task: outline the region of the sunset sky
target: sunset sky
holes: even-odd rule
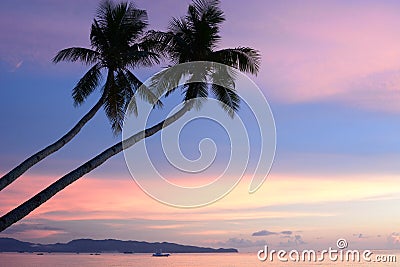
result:
[[[251,46],[262,53],[262,65],[258,76],[250,76],[268,99],[275,119],[277,136],[276,157],[268,179],[256,193],[248,195],[249,172],[229,195],[212,205],[195,209],[181,209],[163,205],[142,192],[130,176],[122,153],[68,187],[27,217],[2,233],[0,237],[10,237],[33,242],[64,242],[77,238],[165,241],[213,247],[234,247],[242,251],[255,252],[266,244],[274,248],[327,248],[335,245],[338,238],[346,238],[351,248],[388,249],[400,247],[400,1],[346,1],[232,1],[222,0],[221,6],[227,19],[223,25],[221,47]],[[0,112],[1,116],[0,151],[0,173],[5,173],[28,156],[60,137],[78,121],[99,98],[97,91],[84,105],[74,108],[70,90],[88,68],[77,63],[52,64],[50,59],[61,49],[73,46],[89,46],[90,27],[99,1],[1,0],[0,5]],[[0,213],[4,214],[71,170],[121,139],[114,136],[102,109],[72,142],[33,168],[0,194]],[[150,1],[135,1],[137,7],[147,10],[151,29],[165,30],[171,18],[185,15],[189,1],[180,0]],[[134,70],[143,81],[170,63],[164,62],[157,67]],[[180,180],[184,183],[201,185],[213,178],[206,175],[198,175],[194,181],[183,175]],[[198,148],[187,138],[182,141],[187,151]],[[168,103],[181,98],[179,91]],[[206,133],[198,129],[191,129],[192,133]]]

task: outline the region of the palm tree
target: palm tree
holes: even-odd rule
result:
[[[220,39],[219,32],[220,25],[224,20],[223,12],[219,7],[219,0],[198,0],[189,5],[186,17],[172,20],[168,32],[150,32],[147,40],[152,43],[159,42],[159,49],[169,55],[173,63],[180,63],[196,61],[209,61],[221,63],[234,67],[242,71],[256,74],[259,68],[260,60],[260,52],[248,47],[242,47],[230,49],[215,50]],[[234,89],[234,76],[229,75],[226,69],[215,69],[205,68],[201,75],[196,71],[197,77],[191,77],[197,81],[191,84],[190,81],[181,87],[185,95],[183,108],[159,123],[147,129],[143,130],[105,150],[98,155],[64,176],[36,195],[0,218],[0,232],[26,216],[57,193],[123,150],[132,146],[143,139],[151,136],[176,121],[192,108],[190,99],[201,104],[197,99],[203,99],[208,96],[208,92],[212,91],[217,99],[221,101],[230,115],[239,108],[239,98]],[[180,77],[191,73],[190,69],[184,70],[172,79],[166,79],[164,74],[168,73],[168,69],[153,78],[153,83],[159,83],[156,90],[165,91],[162,86],[177,83]],[[221,84],[227,85],[229,89],[216,85],[208,86],[208,80],[218,79],[223,80]]]
[[[150,31],[147,38],[159,44],[160,52],[167,53],[174,64],[198,61],[216,62],[225,65],[253,74],[257,74],[260,63],[260,55],[258,51],[248,47],[241,47],[217,50],[216,49],[221,38],[219,34],[220,28],[220,24],[225,20],[223,12],[219,7],[220,0],[195,0],[188,8],[186,16],[181,18],[173,18],[168,28],[168,32]],[[233,116],[234,112],[238,110],[240,99],[234,89],[234,74],[230,74],[228,70],[218,65],[217,69],[212,70],[204,69],[203,73],[199,74],[199,70],[196,71],[196,77],[191,77],[198,81],[205,81],[202,83],[192,83],[185,86],[181,87],[184,91],[184,101],[197,99],[197,106],[201,105],[201,100],[207,97],[210,90],[228,113]],[[165,84],[161,82],[155,76],[154,81],[159,83],[159,94],[163,93],[165,89]],[[218,84],[224,84],[225,88],[214,83],[210,86],[206,86],[209,80],[214,81],[218,80]],[[175,77],[175,81],[171,82],[176,84],[180,77]],[[181,75],[192,74],[189,70]],[[166,84],[175,88],[170,82]],[[174,91],[170,90],[167,95]]]
[[[141,38],[148,24],[146,11],[138,9],[131,3],[124,2],[117,4],[107,0],[100,4],[95,18],[91,26],[90,40],[91,48],[74,47],[63,49],[52,60],[56,63],[63,61],[79,61],[91,67],[78,82],[72,91],[75,106],[83,104],[88,96],[101,85],[102,77],[106,73],[105,83],[101,88],[102,92],[99,100],[89,112],[68,132],[57,141],[31,156],[2,177],[0,181],[0,191],[14,181],[31,167],[58,150],[71,140],[96,113],[102,106],[110,122],[114,134],[118,134],[121,130],[122,123],[128,103],[135,98],[135,94],[152,103],[160,104],[152,93],[142,85],[141,81],[129,70],[139,66],[150,66],[159,62],[159,55],[153,52],[151,43]],[[132,111],[137,113],[136,107],[132,105]]]

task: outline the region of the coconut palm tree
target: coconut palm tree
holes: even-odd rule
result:
[[[75,106],[83,104],[88,96],[101,86],[102,77],[106,74],[105,82],[101,87],[101,97],[89,112],[68,132],[57,141],[31,156],[2,177],[0,181],[0,191],[14,181],[31,167],[58,150],[71,140],[96,113],[103,106],[113,131],[116,135],[121,131],[121,127],[127,105],[137,94],[145,100],[159,104],[152,93],[142,85],[141,81],[129,70],[141,66],[150,66],[159,62],[159,56],[152,51],[151,43],[141,38],[148,24],[146,11],[138,9],[131,3],[124,2],[117,4],[107,0],[100,4],[95,18],[91,26],[90,40],[92,48],[72,47],[61,50],[52,60],[56,63],[63,61],[79,61],[91,67],[78,82],[72,91]],[[131,105],[132,111],[137,113],[135,106]]]
[[[98,155],[64,176],[36,195],[0,218],[0,231],[5,229],[31,212],[67,186],[102,164],[110,158],[140,141],[153,135],[182,117],[185,113],[193,107],[192,102],[194,101],[198,107],[211,90],[215,96],[223,105],[231,116],[239,107],[239,98],[234,89],[234,75],[230,74],[226,68],[211,67],[199,71],[193,72],[188,68],[171,76],[167,69],[154,77],[152,83],[157,83],[155,94],[159,95],[165,91],[164,85],[174,89],[181,76],[189,74],[196,75],[188,80],[186,84],[180,87],[184,92],[184,105],[179,111],[154,126],[141,131],[105,150]],[[196,61],[208,61],[221,63],[236,68],[241,71],[256,74],[259,68],[260,60],[260,52],[248,47],[242,47],[230,49],[215,50],[220,39],[219,32],[220,25],[224,20],[224,16],[217,0],[198,0],[189,5],[186,17],[171,20],[168,32],[150,32],[146,39],[151,43],[158,42],[158,49],[169,55],[173,64]],[[210,80],[228,86],[226,87],[213,84],[209,86]]]
[[[253,74],[257,74],[260,63],[260,55],[258,51],[248,47],[241,47],[216,50],[221,37],[219,34],[221,22],[225,21],[223,11],[219,8],[220,0],[195,0],[188,8],[186,16],[181,18],[173,18],[168,28],[168,32],[154,31],[150,31],[147,38],[159,44],[162,52],[167,54],[170,58],[172,63],[177,64],[196,61],[200,61],[215,62],[235,68],[243,72],[247,72]],[[234,87],[234,74],[229,73],[228,68],[222,68],[219,64],[218,69],[210,70],[204,69],[204,73],[197,71],[197,77],[191,77],[197,80],[201,80],[205,83],[193,83],[186,86],[180,87],[184,92],[184,101],[188,101],[192,99],[198,99],[197,105],[201,105],[201,100],[209,95],[210,90],[232,117],[234,113],[239,107],[239,98],[235,92]],[[159,81],[156,76],[154,80],[159,83],[159,94],[165,93],[165,84]],[[217,85],[213,82],[212,86],[207,86],[207,81],[218,80],[219,84],[225,84],[225,87]],[[180,77],[175,77],[175,81],[172,81],[172,84],[178,81]],[[184,75],[192,74],[189,69]],[[169,90],[167,95],[173,92],[175,90]],[[168,83],[173,88],[178,88]]]

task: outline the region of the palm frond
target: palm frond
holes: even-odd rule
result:
[[[191,45],[195,47],[195,50],[200,51],[204,48],[204,51],[214,49],[221,38],[219,34],[220,24],[225,20],[223,12],[219,6],[219,1],[211,0],[198,0],[189,6],[187,14],[185,18],[188,25],[190,25],[190,29],[192,32],[192,41]]]
[[[197,14],[199,14],[201,20],[206,22],[212,27],[218,26],[218,25],[224,21],[225,21],[224,13],[223,12],[220,8],[220,1],[218,0],[195,0],[191,6],[195,9]]]
[[[160,62],[160,57],[157,53],[145,50],[142,50],[139,44],[135,44],[129,48],[124,56],[124,60],[125,60],[127,65],[129,65],[133,68],[140,66],[151,66],[155,64],[159,64]]]
[[[193,5],[189,5],[187,12],[187,14],[185,17],[185,22],[189,24],[191,26],[193,26],[200,21],[201,11],[202,10],[196,9],[197,8]]]
[[[102,77],[101,72],[101,64],[97,63],[87,72],[85,74],[78,82],[76,86],[74,87],[72,91],[72,95],[74,100],[74,105],[79,105],[83,103],[86,99],[96,88],[99,84],[101,80]]]
[[[202,69],[196,68],[196,70],[192,73],[190,78],[186,80],[185,85],[184,95],[185,95],[184,99],[186,103],[189,101],[194,101],[195,107],[198,109],[200,109],[202,103],[208,96],[208,94],[207,69]]]
[[[184,101],[185,103],[195,107],[196,109],[200,109],[202,105],[203,102],[207,99],[208,95],[208,84],[205,82],[188,82],[184,87]]]
[[[137,39],[140,35],[144,33],[145,30],[148,26],[148,16],[146,11],[144,10],[138,9],[132,4],[134,3],[130,3],[128,6],[121,24],[121,28],[125,28],[130,31],[129,32],[131,36],[131,40]]]
[[[212,84],[211,89],[216,98],[220,103],[221,107],[232,117],[234,116],[235,112],[239,110],[240,104],[240,99],[234,88],[229,88],[216,84]]]
[[[177,89],[180,83],[180,79],[190,74],[190,72],[187,68],[181,67],[177,67],[173,68],[167,68],[152,76],[150,82],[149,86],[158,99],[165,94],[166,97]]]
[[[137,78],[130,70],[126,70],[126,77],[132,88],[133,86],[135,94],[138,94],[141,98],[142,99],[151,104],[158,107],[162,107],[163,105],[162,103],[154,93]]]
[[[94,48],[102,54],[102,59],[104,59],[104,54],[109,50],[111,45],[109,40],[105,34],[103,29],[99,25],[97,20],[94,20],[91,27],[90,37],[91,45]]]
[[[208,71],[208,74],[213,82],[214,83],[223,86],[227,88],[235,89],[235,81],[238,75],[238,70],[227,65],[218,63],[212,63],[211,66]]]
[[[115,135],[119,134],[122,130],[122,126],[125,113],[124,106],[125,108],[125,101],[126,99],[124,95],[125,90],[120,90],[116,83],[116,80],[113,71],[109,71],[107,77],[107,82],[106,80],[104,91],[108,92],[105,104],[104,103],[104,108],[106,115],[110,121],[113,132]]]
[[[189,24],[192,21],[188,20],[187,21],[187,17],[182,17],[184,18],[172,18],[168,26],[168,30],[174,34],[185,34],[183,33],[190,34],[191,32],[191,28]]]
[[[124,108],[125,111],[129,116],[132,112],[136,115],[134,116],[138,116],[137,102],[135,94],[131,94],[130,96],[129,94],[130,101],[125,103]]]
[[[186,88],[184,91],[185,97],[185,101],[196,98],[206,98],[208,95],[208,84],[204,82],[191,82],[186,84]]]
[[[115,81],[118,88],[121,91],[124,98],[123,110],[128,112],[129,114],[133,112],[136,117],[138,114],[136,102],[135,93],[133,89],[129,80],[125,74],[124,71],[120,70],[117,73]],[[132,103],[130,105],[130,102],[134,102]]]
[[[102,1],[101,1],[98,8],[96,12],[96,19],[98,22],[100,26],[105,27],[107,26],[107,23],[113,19],[112,17],[113,9],[115,9],[115,5],[113,1],[109,0],[104,0]]]
[[[69,61],[73,62],[78,61],[78,60],[83,62],[84,64],[89,65],[95,63],[99,61],[99,53],[93,50],[87,48],[75,47],[70,47],[72,48],[67,48],[60,51],[56,54],[56,56],[51,60],[55,63],[57,63],[63,61]]]
[[[100,28],[103,29],[104,34],[108,37],[109,41],[115,45],[118,43],[126,43],[128,44],[132,42],[140,36],[148,25],[148,21],[147,12],[144,10],[137,9],[133,3],[122,2],[117,4],[107,0],[101,3],[98,9],[96,19]]]
[[[169,41],[167,39],[168,34],[164,32],[150,30],[152,31],[147,31],[145,35],[143,37],[140,43],[137,44],[141,50],[155,53],[158,55],[159,59],[164,58],[162,59],[167,58],[168,54]],[[171,38],[174,36],[170,35],[169,37]]]
[[[261,56],[258,50],[253,49],[248,47],[237,47],[239,48],[228,49],[224,49],[213,52],[211,59],[212,61],[227,65],[238,69],[244,72],[248,72],[252,74],[257,74],[260,66]]]

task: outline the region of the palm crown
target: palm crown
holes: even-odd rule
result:
[[[75,105],[81,105],[86,99],[100,84],[103,78],[103,73],[107,73],[105,82],[102,87],[102,96],[104,100],[103,106],[115,134],[120,133],[126,108],[132,99],[132,104],[129,106],[136,115],[137,113],[135,98],[136,93],[145,100],[153,103],[160,104],[155,97],[142,83],[130,70],[138,66],[150,66],[159,62],[159,58],[158,54],[154,52],[152,43],[141,38],[145,30],[148,25],[147,14],[145,10],[138,9],[131,3],[124,2],[116,4],[107,0],[101,3],[91,27],[90,40],[91,48],[73,47],[61,50],[52,60],[56,63],[62,61],[80,61],[87,65],[91,65],[91,67],[78,82],[74,88],[72,93]]]
[[[217,50],[218,44],[221,38],[220,34],[220,25],[225,19],[223,11],[219,7],[220,2],[217,0],[195,0],[188,8],[186,16],[172,19],[167,32],[151,31],[147,37],[148,39],[159,43],[159,50],[170,57],[171,61],[176,64],[197,61],[204,61],[215,62],[235,68],[241,71],[253,74],[257,74],[259,68],[261,56],[258,51],[249,47],[240,47]],[[234,87],[234,74],[227,68],[222,68],[219,64],[218,67],[212,70],[206,68],[203,73],[196,73],[197,78],[192,76],[192,79],[201,82],[187,83],[183,88],[185,97],[184,100],[199,99],[207,97],[210,90],[221,103],[228,113],[233,116],[234,112],[238,110],[240,99],[236,93]],[[180,77],[175,76],[172,81],[159,80],[169,75],[161,75],[154,77],[154,83],[159,83],[158,89],[163,90],[167,86],[174,89]],[[188,71],[179,76],[190,74],[195,75]],[[213,86],[206,86],[211,82]],[[216,82],[223,85],[225,86],[216,85]]]

